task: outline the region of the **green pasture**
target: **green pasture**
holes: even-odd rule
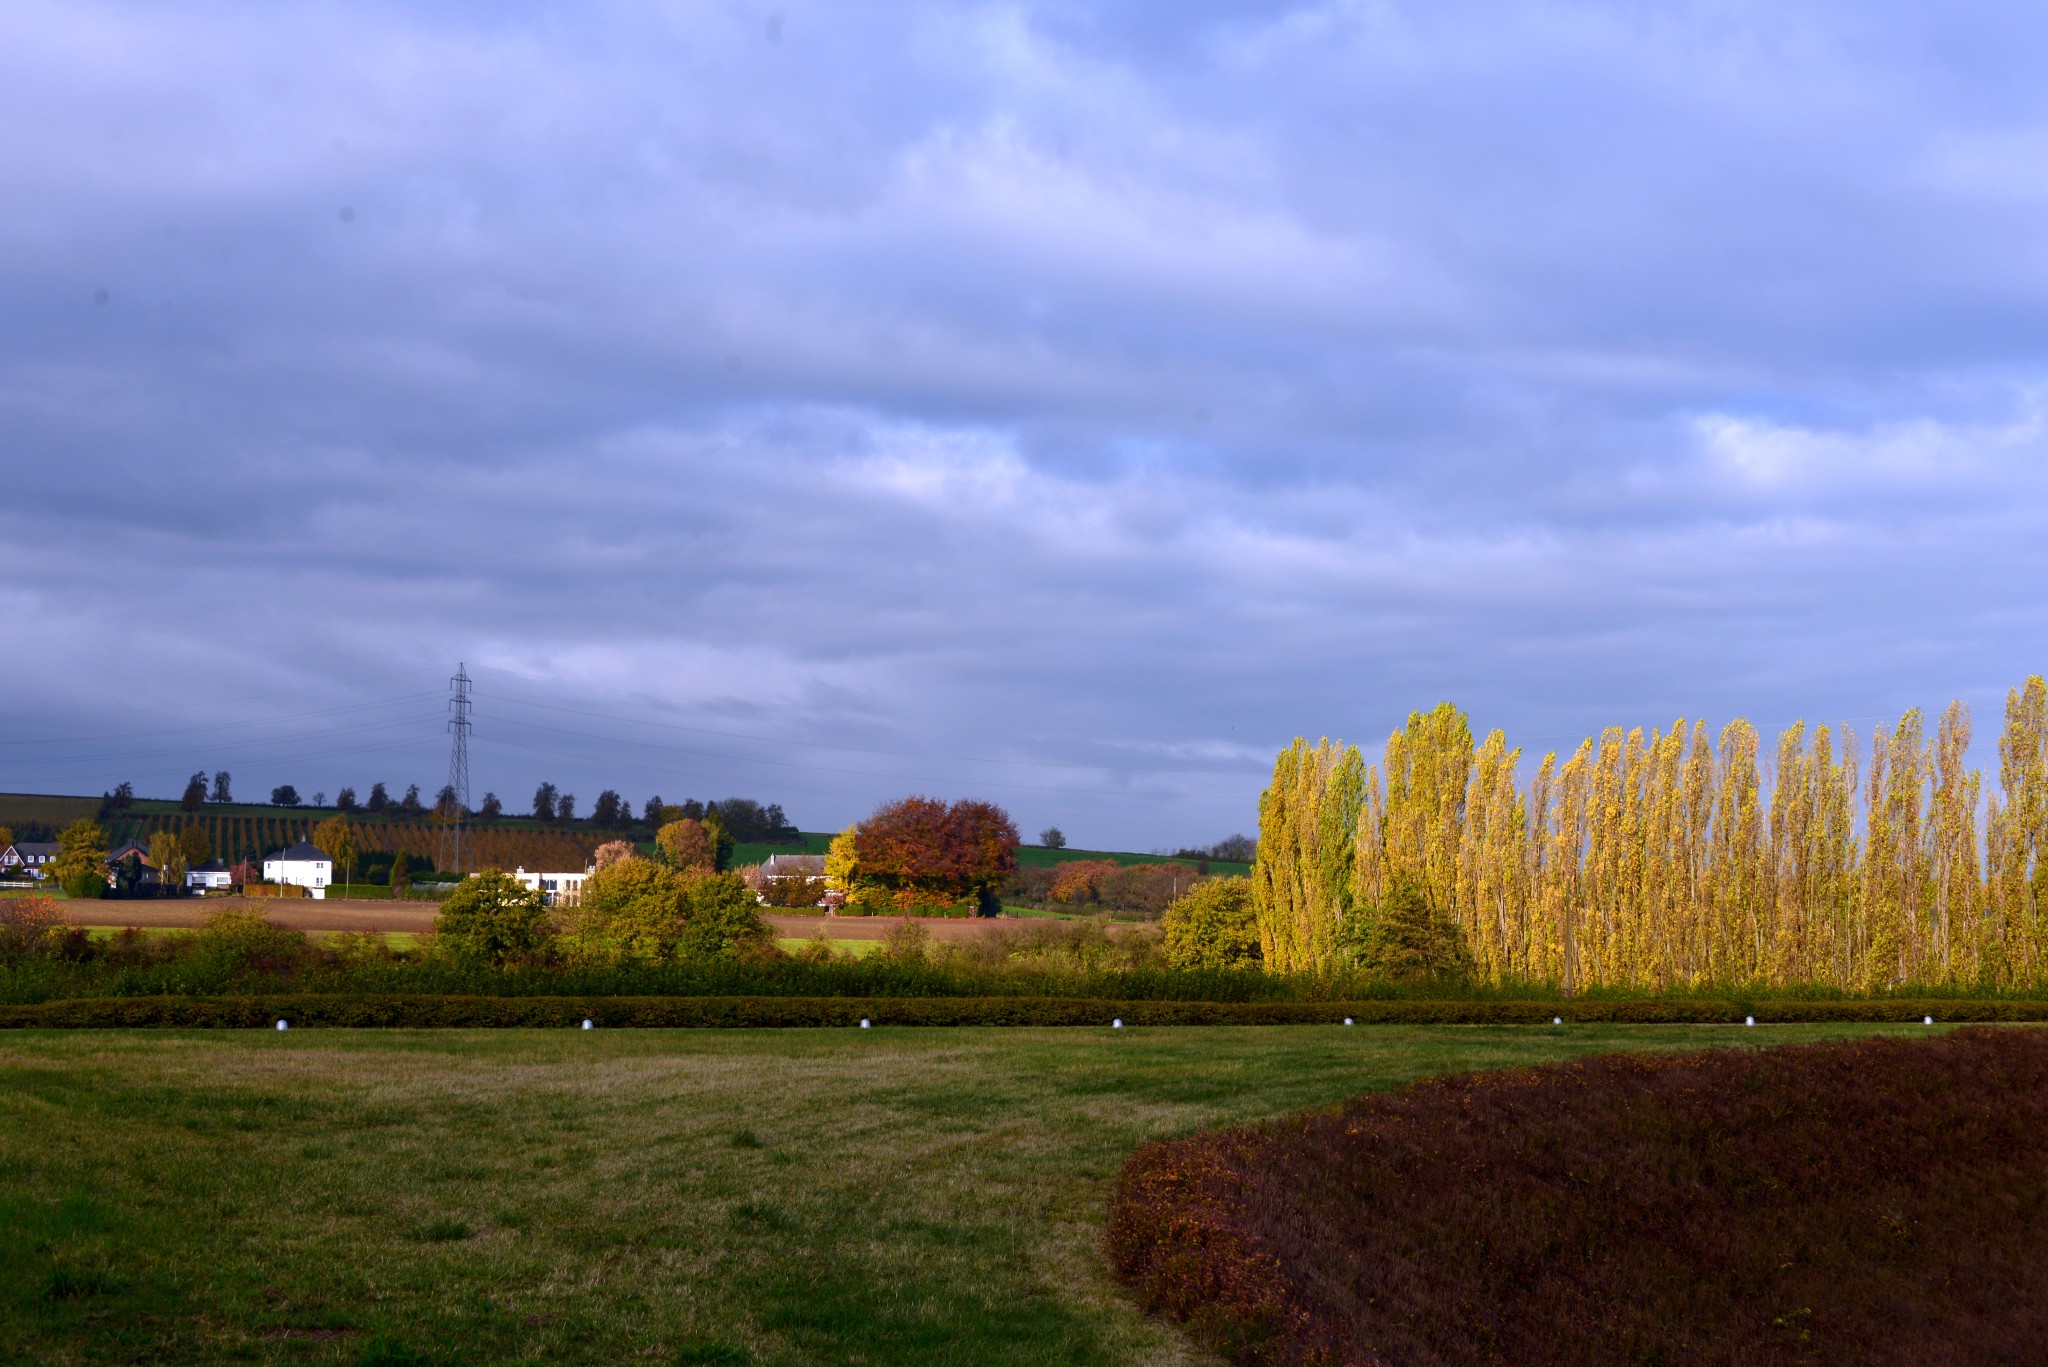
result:
[[[1106,1192],[1121,1163],[1142,1141],[1286,1112],[1439,1072],[1526,1064],[1613,1049],[1671,1049],[1868,1035],[1887,1027],[1445,1027],[1044,1030],[26,1032],[0,1037],[0,1359],[25,1362],[330,1363],[1168,1364],[1210,1361],[1134,1308],[1105,1274],[1098,1250]]]

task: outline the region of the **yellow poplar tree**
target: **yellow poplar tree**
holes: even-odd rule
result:
[[[1299,738],[1277,758],[1272,783],[1260,797],[1258,850],[1253,870],[1253,900],[1266,966],[1282,972],[1321,969],[1329,964],[1338,922],[1352,908],[1357,834],[1364,785],[1363,763],[1356,748],[1323,739],[1316,747]]]

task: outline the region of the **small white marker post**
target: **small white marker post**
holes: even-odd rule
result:
[[[859,1023],[859,1028],[866,1029],[871,1028],[870,1020],[866,1018],[862,1018]]]
[[[1354,1024],[1353,1018],[1348,1016],[1343,1019],[1343,1024],[1348,1027]]]
[[[1930,1015],[1923,1017],[1923,1024],[1930,1026],[1934,1023],[1934,1018]]]
[[[1553,1016],[1553,1026],[1561,1026],[1563,1022],[1562,1021],[1561,1016]]]
[[[594,1029],[594,1021],[586,1017],[581,1024],[581,1029],[587,1031]]]
[[[279,1019],[275,1025],[276,1030],[282,1032],[288,1030],[288,1022],[283,1019]]]
[[[1754,1016],[1746,1016],[1745,1021],[1745,1025],[1749,1027],[1754,1027],[1756,1023]]]
[[[1120,1018],[1117,1018],[1112,1020],[1112,1029],[1122,1029],[1123,1024]]]

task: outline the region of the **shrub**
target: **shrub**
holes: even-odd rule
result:
[[[526,959],[548,947],[554,935],[544,894],[495,869],[465,880],[441,903],[435,922],[436,946],[455,956],[498,965]]]
[[[60,934],[69,926],[68,917],[54,899],[39,894],[23,897],[8,896],[0,899],[0,960],[16,959],[57,948]]]
[[[1164,919],[1166,963],[1176,969],[1221,969],[1256,968],[1262,964],[1262,951],[1249,877],[1235,877],[1204,880],[1167,907]]]
[[[1266,1125],[1152,1145],[1135,1155],[1118,1180],[1106,1239],[1113,1265],[1149,1308],[1186,1321],[1199,1337],[1244,1363],[1951,1363],[2006,1361],[2048,1329],[2048,1266],[2037,1254],[2048,1227],[2048,1174],[2038,1136],[2048,1124],[2048,1032],[1967,1030],[1942,1037],[1681,1055],[1623,1054],[1516,1072],[1448,1077]]]
[[[229,980],[246,975],[283,976],[297,969],[307,957],[310,944],[304,932],[270,922],[257,912],[240,909],[222,909],[210,915],[190,943],[188,956],[197,977]]]

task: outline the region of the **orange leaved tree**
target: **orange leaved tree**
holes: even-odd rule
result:
[[[1000,806],[966,798],[950,804],[925,796],[912,796],[884,804],[855,829],[855,846],[861,884],[883,892],[899,907],[955,903],[975,895],[984,914],[993,914],[998,905],[993,890],[1014,868],[1019,835],[1013,821]]]

